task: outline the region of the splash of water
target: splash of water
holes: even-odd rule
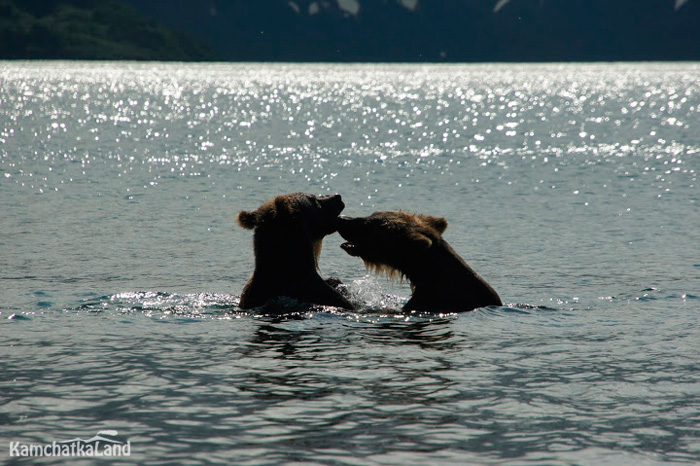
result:
[[[376,278],[370,275],[367,275],[361,279],[354,280],[345,286],[350,296],[351,303],[361,304],[363,309],[372,310],[378,310],[396,312],[400,312],[404,299],[400,296],[386,293],[382,291],[382,286]]]

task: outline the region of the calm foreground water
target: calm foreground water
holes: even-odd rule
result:
[[[630,464],[697,463],[700,459],[700,64],[520,65],[439,66],[77,63],[73,62],[0,62],[0,460],[13,462],[11,443],[39,444],[89,438],[106,430],[131,445],[130,454],[115,462],[150,464]],[[323,309],[277,318],[238,310],[238,296],[253,267],[252,234],[236,226],[235,215],[278,194],[296,191],[343,194],[347,216],[367,215],[376,210],[400,209],[443,216],[451,222],[444,238],[500,293],[507,306],[457,315],[402,315],[396,312],[411,293],[408,285],[366,275],[361,261],[342,252],[338,235],[326,238],[320,264],[323,275],[344,279],[362,310],[352,313]],[[76,458],[34,458],[30,462],[76,462]]]

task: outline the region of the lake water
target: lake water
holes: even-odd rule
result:
[[[131,445],[131,456],[116,461],[155,464],[644,464],[697,463],[700,459],[700,186],[700,64],[404,65],[158,64],[56,62],[0,62],[0,441],[0,459],[12,462],[10,443],[52,443],[112,430]],[[238,310],[238,297],[253,268],[252,233],[236,226],[235,215],[276,195],[295,191],[342,194],[351,217],[398,209],[443,216],[451,223],[444,235],[458,253],[497,290],[507,305],[456,315],[403,315],[396,312],[411,294],[407,284],[367,275],[361,261],[342,252],[338,234],[325,238],[320,272],[345,280],[361,310],[350,313],[324,309],[276,318]],[[31,461],[51,463],[67,459],[45,458]]]

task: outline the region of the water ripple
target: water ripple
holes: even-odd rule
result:
[[[700,69],[697,64],[399,65],[162,64],[7,62],[0,69],[0,264],[0,356],[3,362],[0,422],[9,441],[53,442],[114,430],[132,442],[132,461],[151,464],[610,464],[693,464],[700,458],[697,299],[697,179],[700,148]],[[457,315],[403,314],[399,310],[411,292],[407,285],[367,276],[361,262],[345,255],[335,234],[323,241],[322,273],[341,277],[361,309],[356,312],[277,303],[286,313],[240,311],[238,295],[254,266],[250,233],[235,226],[235,214],[282,192],[343,193],[347,215],[365,215],[380,209],[402,209],[444,216],[451,222],[445,236],[459,254],[495,287],[509,304]]]

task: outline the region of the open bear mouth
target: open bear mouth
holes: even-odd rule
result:
[[[346,242],[340,245],[340,247],[344,250],[350,255],[352,256],[359,257],[360,253],[358,247],[354,244],[350,242]]]

